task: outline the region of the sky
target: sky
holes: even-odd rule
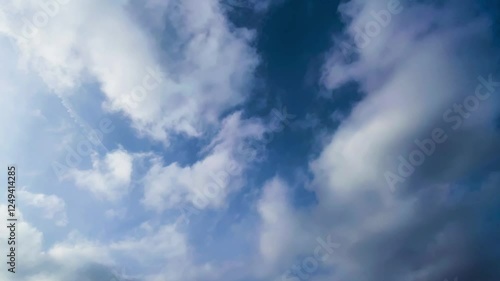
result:
[[[0,10],[0,128],[3,132],[0,144],[2,175],[1,220],[9,226],[8,195],[16,195],[15,265],[8,263],[10,229],[0,231],[1,281],[192,281],[228,280],[249,281],[382,281],[497,281],[500,275],[500,133],[500,4],[493,0],[3,0]],[[16,166],[15,192],[7,191],[9,166]]]

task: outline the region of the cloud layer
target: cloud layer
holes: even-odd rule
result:
[[[500,83],[494,13],[469,0],[424,1],[352,0],[339,3],[336,23],[328,51],[313,55],[324,59],[313,94],[304,85],[299,94],[278,93],[266,78],[268,51],[262,42],[266,36],[281,36],[295,29],[271,30],[266,20],[285,21],[277,11],[290,9],[297,1],[148,0],[144,1],[23,0],[6,2],[0,9],[0,58],[6,66],[0,70],[0,100],[6,109],[0,112],[0,127],[10,134],[0,141],[3,166],[15,163],[20,170],[18,190],[18,272],[14,278],[5,270],[0,271],[0,280],[42,281],[287,280],[419,281],[424,280],[497,280],[500,273],[496,266],[500,253],[496,240],[499,233],[498,100]],[[328,118],[338,116],[343,102],[356,95],[357,102],[330,127],[322,128],[325,107]],[[246,18],[258,17],[264,24],[255,31],[245,27]],[[284,100],[291,110],[273,108],[274,100]],[[302,61],[318,49],[304,50],[304,57],[286,59]],[[303,95],[316,95],[310,107]],[[291,69],[292,76],[309,70]],[[305,121],[287,122],[297,115]],[[230,19],[241,16],[238,26]],[[283,69],[281,80],[289,78]],[[3,231],[0,240],[8,239]]]

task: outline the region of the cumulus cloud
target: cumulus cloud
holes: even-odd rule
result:
[[[22,213],[18,209],[17,240],[18,245],[16,255],[18,261],[22,261],[22,266],[18,265],[15,279],[11,279],[11,273],[6,270],[0,271],[0,276],[5,280],[24,280],[29,281],[40,280],[63,281],[100,280],[104,281],[161,280],[197,280],[201,277],[211,280],[217,280],[216,276],[220,272],[215,265],[207,264],[196,264],[186,236],[173,224],[151,226],[147,229],[132,235],[125,235],[121,238],[117,237],[111,242],[106,244],[87,237],[76,231],[70,232],[64,240],[48,246],[42,232],[24,220]],[[133,277],[124,273],[123,264],[119,265],[118,262],[123,262],[124,256],[135,260],[134,267],[138,269],[140,273]],[[6,242],[8,232],[1,232],[0,238]],[[1,209],[6,209],[7,205],[0,205]],[[0,217],[5,221],[5,213]]]
[[[73,280],[75,281],[84,280],[92,275],[95,270],[89,270],[85,272],[79,272],[80,269],[87,267],[94,267],[97,265],[102,268],[99,276],[97,280],[101,280],[106,276],[115,276],[112,269],[112,263],[106,249],[100,246],[96,243],[83,238],[76,233],[69,235],[67,240],[57,243],[51,247],[47,247],[43,233],[25,220],[22,211],[17,209],[16,213],[18,219],[16,231],[16,258],[18,262],[14,279],[11,273],[7,271],[5,266],[3,266],[0,276],[3,280],[18,280],[26,281],[39,280],[49,280],[54,281]],[[7,242],[8,233],[4,231],[0,234],[0,239]],[[6,214],[4,211],[0,217],[4,221],[6,221]],[[0,205],[0,209],[7,209],[7,205]],[[106,279],[106,281],[110,281],[113,279]]]
[[[123,114],[138,133],[168,144],[176,133],[207,142],[191,164],[172,161],[162,148],[144,153],[146,161],[136,161],[135,147],[117,149],[91,157],[91,168],[71,167],[65,181],[90,192],[96,198],[116,204],[95,212],[106,217],[106,231],[86,224],[85,235],[74,231],[67,235],[56,230],[63,240],[45,244],[42,220],[36,228],[20,217],[18,237],[19,241],[20,280],[80,281],[85,280],[242,280],[448,280],[458,276],[460,280],[495,280],[500,274],[496,265],[500,251],[498,245],[498,171],[491,159],[498,154],[498,67],[490,16],[486,12],[476,10],[472,0],[420,1],[351,0],[341,3],[339,10],[346,26],[342,34],[334,34],[334,47],[327,53],[320,85],[336,94],[350,94],[343,86],[354,81],[365,95],[347,116],[335,119],[341,124],[310,163],[311,184],[306,186],[317,197],[304,207],[295,197],[285,175],[273,177],[262,185],[260,196],[247,214],[244,206],[229,203],[242,189],[253,186],[244,182],[260,148],[254,145],[271,129],[259,119],[248,118],[250,110],[234,111],[245,100],[258,59],[252,46],[253,31],[233,27],[224,15],[228,6],[217,0],[120,1],[74,0],[42,7],[39,1],[8,1],[0,11],[0,57],[9,66],[0,70],[0,86],[8,95],[0,95],[1,104],[17,104],[0,112],[0,126],[11,133],[0,148],[9,159],[32,159],[34,155],[49,155],[57,149],[10,151],[20,139],[37,137],[37,149],[58,143],[38,136],[37,123],[30,123],[27,116],[15,126],[11,120],[25,115],[44,123],[54,119],[52,110],[33,108],[31,93],[53,91],[62,99],[71,94],[82,95],[97,84],[106,112]],[[22,188],[18,194],[25,207],[40,210],[40,215],[65,226],[67,202],[78,200],[42,190],[39,194]],[[178,225],[163,211],[191,206],[201,209],[222,209],[230,205],[230,211],[201,225]],[[306,262],[316,255],[318,245],[341,245],[327,251],[329,257],[313,260],[317,265],[313,271]],[[272,1],[232,1],[250,4],[251,9],[266,10]],[[409,175],[401,175],[401,161],[410,161]],[[40,173],[48,164],[38,159],[35,172]],[[120,264],[135,279],[115,272]],[[308,113],[303,128],[316,127]],[[389,171],[398,179],[391,185],[386,176]],[[215,127],[215,135],[203,134],[206,127]],[[411,164],[420,154],[424,163]],[[92,216],[92,222],[101,227],[103,222]],[[428,144],[432,139],[446,139],[440,143]],[[242,234],[226,241],[224,235]],[[39,185],[52,185],[51,177]],[[255,175],[260,182],[266,171]],[[3,270],[0,279],[10,279]],[[0,240],[7,238],[1,231]]]
[[[262,270],[273,270],[278,267],[283,267],[283,263],[289,262],[294,253],[294,248],[298,248],[299,240],[303,236],[297,214],[290,202],[290,197],[288,187],[281,178],[275,178],[264,184],[262,197],[257,204],[257,209],[262,221],[259,240],[259,252],[262,259]]]
[[[1,128],[12,132],[11,137],[1,142],[8,159],[28,159],[40,172],[40,189],[52,188],[53,175],[45,173],[45,168],[51,164],[43,156],[57,153],[60,133],[25,118],[33,112],[45,114],[49,122],[62,110],[58,100],[77,99],[97,85],[101,92],[106,113],[120,113],[126,116],[138,133],[169,144],[171,134],[184,134],[190,137],[201,137],[204,129],[211,126],[219,128],[219,116],[245,100],[258,59],[250,44],[254,34],[250,30],[234,28],[226,19],[218,1],[162,1],[160,7],[149,1],[149,7],[158,13],[157,23],[164,33],[161,41],[149,35],[149,27],[135,18],[132,1],[116,1],[108,2],[75,0],[71,1],[7,1],[0,9],[0,54],[5,67],[0,70],[0,83],[5,94],[0,97],[2,104],[16,104],[17,111],[9,107],[0,113],[4,118],[0,122]],[[72,234],[65,240],[44,245],[43,232],[23,221],[19,225],[19,259],[22,263],[22,272],[16,276],[21,280],[113,280],[130,280],[119,276],[112,269],[116,263],[144,248],[152,249],[150,261],[163,264],[154,268],[144,267],[137,269],[142,280],[197,280],[204,279],[218,280],[219,268],[211,263],[198,265],[188,257],[186,237],[170,226],[156,227],[142,237],[126,234],[124,240],[114,239],[108,244],[95,240],[95,234],[87,236]],[[130,192],[135,156],[124,149],[119,148],[101,155],[92,154],[90,169],[72,166],[65,175],[65,185],[71,183],[93,194],[96,198],[117,203]],[[199,170],[203,172],[214,164],[224,168],[231,157],[239,159],[249,154],[233,154],[240,141],[260,136],[264,130],[262,124],[254,120],[241,121],[238,113],[226,119],[217,139],[208,145],[205,151],[214,155]],[[18,193],[28,208],[36,208],[42,215],[64,224],[64,201],[54,195],[36,194],[25,190]],[[37,134],[37,144],[14,151],[11,147],[20,147],[18,139],[32,139]],[[123,217],[122,205],[105,213],[110,218]],[[223,189],[223,193],[242,187],[239,183]],[[159,250],[151,246],[149,238],[163,245]],[[45,92],[54,92],[60,99],[47,96]],[[4,270],[0,279],[11,280]],[[65,233],[57,229],[55,236],[64,237]],[[63,115],[57,116],[58,122],[66,122]],[[220,205],[222,201],[218,199],[208,204]],[[14,123],[6,120],[15,117],[20,119]],[[133,215],[144,212],[140,207]],[[35,104],[49,100],[50,104]],[[24,169],[24,161],[18,161]]]
[[[187,203],[200,209],[211,208],[219,208],[224,206],[226,197],[231,193],[241,188],[243,184],[242,179],[242,173],[255,159],[256,148],[251,143],[261,137],[267,129],[258,119],[242,119],[241,112],[237,112],[224,119],[221,129],[208,146],[204,149],[208,153],[201,159],[190,166],[182,166],[176,162],[164,166],[159,158],[153,160],[154,163],[144,178],[144,184],[145,188],[143,202],[146,207],[159,211],[181,206]]]
[[[40,209],[44,218],[54,220],[57,226],[64,226],[67,224],[66,205],[63,199],[55,195],[48,195],[36,193],[32,193],[24,189],[17,191],[17,192],[23,205],[32,207]]]
[[[485,199],[498,191],[488,186],[489,180],[484,178],[478,184],[461,185],[457,183],[473,175],[476,168],[491,162],[490,156],[498,153],[498,134],[495,124],[498,113],[498,88],[490,87],[484,81],[497,81],[498,74],[493,63],[497,58],[492,42],[490,19],[484,11],[476,13],[472,1],[445,1],[441,3],[400,1],[399,12],[373,30],[378,15],[388,15],[388,1],[354,1],[343,3],[339,9],[346,21],[345,33],[338,37],[325,65],[321,84],[338,94],[346,94],[341,88],[346,82],[356,81],[366,96],[343,121],[319,156],[310,166],[314,176],[313,186],[319,202],[311,215],[321,221],[324,229],[346,238],[342,245],[343,251],[329,263],[331,274],[317,276],[317,280],[345,279],[368,280],[441,280],[458,276],[469,279],[493,280],[499,273],[487,267],[499,253],[496,248],[479,255],[473,248],[483,239],[492,242],[486,237],[482,238],[479,234],[482,230],[480,214],[491,214],[494,199]],[[397,172],[403,158],[414,163],[418,148],[425,159],[413,165],[414,171],[407,176]],[[394,187],[385,176],[388,170],[403,178]],[[459,189],[467,198],[454,203],[452,195]],[[435,129],[444,141],[430,145],[428,140],[436,137]],[[461,115],[455,105],[461,105],[466,114]],[[422,151],[422,142],[428,143]],[[474,210],[472,206],[484,206]]]
[[[123,150],[119,149],[106,154],[101,160],[95,155],[92,164],[92,168],[88,170],[70,169],[65,176],[65,178],[73,180],[78,187],[88,190],[99,199],[114,201],[118,200],[127,194],[130,189],[131,179],[132,177],[134,156]]]
[[[318,277],[318,272],[329,272],[333,264],[338,267],[346,253],[342,253],[344,245],[348,245],[353,238],[353,233],[347,233],[337,221],[338,214],[327,214],[319,208],[298,208],[293,204],[292,187],[279,177],[274,177],[263,185],[261,197],[256,204],[256,209],[259,216],[259,226],[257,230],[258,239],[257,240],[258,248],[256,262],[252,264],[255,277],[261,280],[302,280],[311,278],[313,280]],[[314,268],[311,271],[311,263]]]
[[[147,29],[134,20],[125,2],[115,1],[110,2],[73,0],[69,1],[49,1],[41,3],[26,1],[8,2],[2,8],[4,16],[0,22],[0,31],[14,42],[19,51],[21,65],[39,74],[49,88],[60,95],[79,91],[78,87],[96,81],[99,85],[105,97],[105,108],[114,112],[120,112],[129,117],[134,127],[140,132],[168,144],[170,135],[181,133],[191,136],[200,136],[200,126],[215,126],[221,113],[243,101],[258,58],[249,46],[252,34],[249,30],[233,28],[225,18],[218,1],[168,1],[155,9],[162,11],[161,18],[166,30],[166,51],[158,47],[160,43],[148,36]]]
[[[467,279],[495,280],[499,273],[493,265],[500,252],[489,233],[498,233],[498,228],[490,225],[485,218],[495,216],[494,205],[498,203],[497,174],[488,172],[477,174],[477,167],[484,167],[498,152],[498,134],[495,122],[498,116],[498,74],[493,63],[498,59],[492,41],[491,19],[485,11],[478,12],[471,1],[445,1],[441,3],[399,1],[399,10],[383,27],[380,22],[377,36],[364,29],[368,22],[377,22],[377,16],[385,16],[391,1],[354,1],[342,3],[339,10],[345,21],[345,33],[336,35],[335,45],[329,53],[321,82],[323,86],[337,94],[350,94],[342,87],[349,82],[357,82],[365,96],[343,120],[317,158],[309,163],[313,178],[311,187],[316,194],[317,204],[300,212],[292,208],[290,199],[283,196],[286,185],[275,180],[265,186],[258,208],[263,227],[259,231],[261,247],[259,259],[287,251],[295,258],[288,258],[289,269],[273,272],[276,280],[392,280],[439,280],[452,279],[456,276]],[[297,248],[289,242],[314,241],[319,232],[337,238],[341,246],[313,270],[300,263],[300,258],[314,253],[314,244]],[[388,170],[398,174],[400,156],[410,161],[418,148],[426,160],[413,166],[415,171],[397,183],[393,190],[385,175]],[[432,147],[427,139],[446,139]],[[460,182],[472,176],[480,176],[476,182]],[[487,246],[488,250],[477,251],[478,244]],[[360,39],[369,32],[373,35],[364,41]],[[460,113],[456,105],[461,105],[466,114]],[[263,244],[273,233],[277,237]],[[296,230],[295,225],[300,225],[305,231]],[[284,266],[274,263],[274,269]],[[422,141],[427,146],[422,150]]]
[[[108,250],[98,243],[89,240],[77,232],[73,232],[68,235],[67,240],[54,245],[48,250],[47,254],[51,259],[71,268],[78,268],[83,263],[94,262],[107,265],[112,265],[113,263],[112,259]]]
[[[497,107],[493,101],[498,98],[493,92],[471,112],[467,113],[467,118],[461,117],[463,123],[458,129],[445,113],[456,104],[463,104],[468,97],[475,95],[482,79],[494,78],[494,67],[491,62],[496,56],[491,47],[492,36],[487,17],[477,17],[455,7],[449,0],[444,7],[425,2],[421,4],[405,2],[400,2],[402,13],[393,16],[387,26],[363,48],[351,50],[359,54],[359,60],[347,64],[336,59],[342,54],[336,47],[325,67],[324,83],[329,89],[339,88],[343,82],[350,80],[358,81],[368,96],[355,108],[349,119],[342,123],[341,127],[314,166],[319,175],[324,167],[324,175],[341,194],[360,187],[377,187],[385,182],[384,173],[398,167],[398,155],[407,156],[416,145],[415,141],[430,138],[436,128],[444,130],[452,139],[440,146],[434,158],[442,159],[425,162],[420,172],[432,178],[432,162],[437,163],[446,170],[439,174],[454,178],[459,177],[463,171],[477,164],[475,157],[467,152],[480,142],[486,144],[477,155],[483,156],[496,150],[493,144],[498,138],[492,120],[496,119]],[[347,34],[352,37],[359,36],[357,26],[365,26],[366,22],[375,21],[373,13],[386,10],[387,1],[372,1],[368,4],[358,1],[352,1],[341,7],[354,15],[347,27]],[[457,161],[448,155],[467,155],[467,160]],[[475,131],[476,137],[461,137]],[[424,22],[417,20],[425,15],[428,20]],[[345,78],[339,73],[350,73]],[[474,60],[468,59],[474,55]]]
[[[171,280],[175,281],[179,280],[219,280],[227,270],[223,264],[215,262],[205,262],[197,260],[198,254],[189,242],[187,233],[183,232],[177,224],[157,224],[146,220],[137,230],[134,235],[128,235],[122,239],[111,243],[108,248],[113,254],[121,259],[127,257],[133,260],[135,265],[142,269],[139,280],[152,281]]]

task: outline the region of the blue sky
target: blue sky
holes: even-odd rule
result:
[[[0,9],[0,102],[0,127],[4,132],[0,147],[2,166],[17,165],[18,245],[16,274],[9,273],[4,262],[0,280],[43,281],[113,281],[306,280],[409,281],[432,280],[498,280],[499,272],[499,159],[499,5],[493,0],[400,1],[396,0],[144,0],[103,1],[93,0],[9,0]],[[0,248],[7,253],[6,242]],[[6,210],[6,199],[0,208]]]

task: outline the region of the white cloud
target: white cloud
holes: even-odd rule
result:
[[[308,237],[303,232],[305,225],[301,224],[299,214],[290,203],[290,196],[288,187],[282,179],[278,178],[273,178],[264,185],[262,197],[258,202],[257,209],[261,219],[261,227],[259,231],[259,251],[261,259],[258,264],[260,274],[266,274],[286,267],[303,246],[304,241],[301,240]]]
[[[57,226],[65,226],[67,223],[66,206],[64,200],[57,196],[53,195],[48,195],[36,193],[32,193],[24,189],[22,189],[17,191],[17,195],[18,194],[22,203],[36,208],[41,209],[44,218],[54,220]]]
[[[108,249],[120,257],[128,257],[135,260],[134,264],[142,268],[143,272],[139,280],[153,281],[170,280],[174,281],[181,280],[219,280],[218,277],[225,269],[218,264],[197,262],[195,258],[196,253],[188,242],[188,238],[186,233],[180,231],[178,225],[172,224],[155,225],[145,221],[141,226],[136,234],[110,244]]]
[[[16,272],[13,279],[12,274],[4,268],[0,273],[0,278],[7,280],[33,281],[37,280],[58,281],[73,281],[88,280],[85,278],[103,278],[107,281],[120,280],[118,275],[113,270],[113,263],[109,255],[108,249],[104,246],[80,237],[75,233],[71,234],[67,240],[63,242],[55,244],[46,251],[43,250],[44,246],[43,234],[37,229],[26,222],[19,222],[17,226],[18,227],[17,238],[18,250],[16,254],[17,260]],[[118,278],[112,279],[113,275]]]
[[[243,101],[258,58],[248,44],[253,36],[251,31],[233,28],[226,19],[217,1],[170,1],[157,22],[168,25],[161,47],[167,46],[165,52],[149,33],[148,27],[136,22],[130,6],[123,1],[111,2],[72,0],[60,5],[45,27],[39,29],[34,37],[27,40],[22,39],[23,18],[32,19],[34,14],[42,11],[39,1],[8,1],[2,4],[0,22],[0,54],[5,67],[0,70],[0,83],[5,94],[0,96],[3,104],[16,104],[2,112],[1,128],[11,132],[11,138],[2,142],[8,159],[17,159],[26,181],[28,172],[24,163],[28,162],[43,171],[64,152],[59,146],[60,134],[32,116],[43,114],[51,123],[55,115],[62,124],[67,124],[58,99],[45,95],[49,90],[60,96],[85,93],[97,83],[104,95],[104,109],[124,113],[139,132],[168,143],[170,134],[182,133],[192,136],[202,136],[202,128],[209,126],[219,127],[219,114]],[[100,266],[107,267],[105,277],[112,273],[109,267],[141,246],[152,249],[152,261],[163,262],[162,266],[150,272],[147,266],[137,269],[151,280],[200,280],[201,277],[214,280],[219,271],[216,265],[203,263],[198,266],[176,242],[186,240],[183,234],[166,227],[153,228],[147,236],[162,246],[160,252],[142,237],[121,240],[113,239],[114,250],[95,237],[103,233],[83,237],[73,234],[65,241],[43,246],[43,233],[24,221],[19,224],[19,256],[23,272],[16,276],[21,280],[79,281],[87,277],[92,280],[102,277]],[[103,155],[93,155],[91,169],[72,168],[65,176],[79,187],[89,191],[98,198],[113,201],[121,199],[130,191],[135,157],[121,148]],[[230,129],[219,134],[220,138],[206,149],[218,155],[206,162],[207,167],[213,163],[225,168],[226,161],[235,149],[233,137],[239,140],[261,135],[261,125],[253,121],[244,122],[242,133]],[[36,194],[25,191],[20,194],[44,215],[56,218],[62,215],[62,199],[51,195]],[[131,107],[125,102],[136,86],[154,82],[153,78],[159,78],[163,83],[149,90],[144,99],[134,102]],[[42,191],[50,185],[53,178],[52,171],[39,175],[45,181],[39,183]],[[106,213],[112,217],[122,216],[121,207]],[[63,230],[58,230],[48,241],[64,236]],[[13,40],[17,53],[12,52],[9,40]],[[10,280],[3,269],[0,279]],[[155,69],[155,75],[163,77],[151,77],[149,69]],[[29,147],[17,140],[29,139]],[[50,101],[50,105],[36,103],[40,100]],[[63,199],[72,202],[71,192]],[[240,125],[238,116],[235,120],[235,130]],[[7,121],[16,116],[17,122]],[[83,269],[90,267],[90,273]],[[11,147],[19,147],[15,152]]]
[[[38,262],[44,255],[42,248],[43,234],[37,229],[25,221],[22,212],[17,207],[16,212],[16,217],[18,220],[16,224],[16,256],[18,261],[22,260],[26,269],[29,270],[35,268]],[[0,209],[4,210],[0,216],[0,219],[5,222],[7,221],[7,205],[0,205]],[[10,231],[1,231],[0,236],[2,241],[8,241],[8,237],[10,236]],[[11,273],[7,271],[7,266],[5,262],[0,273],[6,276]],[[22,248],[18,246],[22,244]],[[7,246],[3,249],[7,250]]]
[[[117,201],[127,194],[130,189],[134,156],[121,149],[106,154],[102,159],[99,159],[94,155],[92,163],[92,169],[88,170],[83,170],[73,169],[69,170],[65,176],[65,178],[74,180],[77,186],[88,190],[100,199],[112,201]]]
[[[199,2],[195,0],[166,2],[163,8],[163,21],[171,31],[165,34],[167,51],[161,52],[157,42],[149,37],[147,31],[134,20],[125,4],[117,2],[71,0],[59,5],[56,1],[49,1],[52,16],[47,16],[46,24],[37,28],[25,23],[21,19],[33,20],[34,15],[47,15],[39,3],[26,0],[6,3],[2,8],[5,14],[17,16],[5,16],[0,23],[0,31],[17,42],[23,64],[38,73],[49,87],[60,94],[76,91],[78,87],[94,80],[98,82],[106,98],[105,107],[110,110],[122,112],[131,119],[133,126],[140,132],[167,143],[170,133],[184,133],[190,136],[200,136],[200,126],[216,125],[220,114],[225,110],[244,101],[246,89],[258,60],[254,52],[248,44],[252,36],[248,30],[236,29],[229,25],[217,0]],[[30,28],[35,35],[30,36]]]
[[[48,256],[53,260],[67,267],[76,269],[83,264],[92,262],[110,266],[114,264],[113,260],[110,254],[109,249],[99,243],[87,239],[77,232],[71,232],[68,236],[67,240],[53,245],[47,252]]]
[[[258,120],[242,120],[241,111],[226,118],[223,122],[221,130],[211,143],[204,149],[209,151],[204,158],[189,166],[182,167],[176,162],[163,167],[160,159],[156,159],[144,179],[145,192],[143,202],[146,207],[160,211],[181,206],[187,203],[191,204],[200,209],[222,207],[225,203],[225,198],[232,192],[242,187],[242,172],[253,162],[252,155],[257,151],[247,142],[261,138],[266,129]]]
[[[415,139],[429,138],[433,129],[442,128],[449,133],[451,125],[443,120],[443,114],[456,103],[475,93],[479,76],[488,77],[493,71],[491,60],[494,54],[488,46],[491,38],[487,19],[481,17],[475,18],[460,8],[454,8],[452,2],[440,8],[433,5],[403,2],[405,6],[401,14],[393,16],[392,20],[366,47],[354,51],[360,55],[359,60],[349,63],[342,62],[340,50],[334,49],[326,65],[323,82],[326,87],[335,90],[351,79],[359,83],[367,97],[356,106],[351,115],[343,123],[312,167],[318,177],[328,182],[328,188],[338,196],[346,195],[360,188],[384,188],[387,184],[383,172],[397,168],[398,155],[406,155],[414,146]],[[475,113],[457,134],[478,130],[478,137],[456,139],[443,145],[440,150],[468,156],[470,160],[455,164],[451,158],[442,159],[441,167],[450,167],[441,174],[459,176],[463,170],[475,164],[474,157],[458,147],[469,143],[468,147],[473,149],[474,143],[486,138],[491,140],[495,138],[491,121],[495,118],[497,106],[490,102],[482,102],[480,112]],[[362,26],[373,18],[371,12],[381,10],[387,1],[352,1],[343,5],[343,10],[352,17],[347,26],[347,34],[352,37],[357,36],[356,26]],[[485,151],[493,152],[494,146],[484,146]],[[450,20],[462,17],[462,21]],[[453,147],[456,142],[464,143]],[[471,61],[468,56],[476,56]],[[429,20],[420,21],[423,17]]]
[[[197,280],[201,277],[207,277],[207,280],[217,280],[209,276],[216,274],[218,270],[214,267],[208,264],[197,265],[194,260],[185,234],[180,232],[175,225],[168,225],[154,226],[148,229],[139,236],[128,236],[123,239],[116,239],[109,243],[103,243],[84,236],[77,231],[70,232],[65,239],[50,246],[45,245],[43,233],[24,220],[21,210],[17,210],[17,248],[16,257],[18,262],[15,280],[3,265],[0,277],[4,280],[14,280],[27,281],[42,280],[59,281],[104,280],[108,281],[119,280],[138,280],[126,278],[126,274],[117,272],[117,268],[121,267],[117,262],[126,257],[138,260],[133,263],[135,268],[139,270],[139,280]],[[7,242],[8,232],[0,232],[0,239]],[[5,211],[0,218],[6,221]],[[0,209],[6,209],[7,205],[0,205]]]
[[[498,154],[498,135],[493,124],[498,112],[497,99],[493,94],[490,101],[480,103],[480,109],[464,120],[464,125],[455,131],[443,116],[448,109],[468,96],[473,95],[479,84],[478,77],[496,74],[493,62],[497,57],[491,46],[492,35],[488,17],[476,15],[471,3],[457,5],[457,1],[444,1],[441,6],[426,1],[418,2],[405,1],[402,13],[394,17],[389,24],[363,48],[350,50],[360,56],[353,61],[347,61],[340,49],[341,41],[337,41],[325,66],[322,84],[337,94],[349,94],[341,88],[346,82],[355,81],[366,95],[343,121],[319,156],[310,166],[314,176],[313,186],[319,203],[311,214],[311,220],[317,219],[326,231],[333,231],[341,240],[343,251],[329,260],[330,274],[323,275],[325,279],[388,280],[438,280],[461,273],[472,278],[490,278],[496,273],[475,262],[478,258],[488,260],[485,256],[479,257],[469,248],[459,246],[480,239],[474,232],[478,218],[470,213],[469,202],[483,202],[488,195],[484,189],[451,208],[446,203],[450,195],[442,188],[443,184],[467,191],[466,187],[457,187],[454,183],[471,175],[473,171],[489,161],[488,154]],[[383,173],[398,168],[398,155],[406,155],[416,147],[415,139],[430,138],[434,128],[443,128],[449,136],[448,141],[436,148],[436,153],[423,163],[407,181],[399,185],[395,193],[391,193]],[[344,3],[340,9],[346,19],[346,35],[350,44],[358,34],[356,28],[373,19],[373,12],[378,12],[386,7],[387,1],[354,1]],[[491,212],[488,206],[477,213]]]
[[[498,155],[498,143],[492,128],[497,113],[496,98],[481,104],[481,110],[469,118],[456,133],[460,136],[442,147],[443,154],[437,154],[416,172],[414,180],[401,185],[407,196],[389,194],[383,172],[394,167],[396,157],[412,148],[414,138],[427,137],[449,107],[474,91],[478,75],[488,76],[495,60],[487,46],[491,43],[487,20],[455,5],[457,1],[444,1],[443,7],[419,2],[404,9],[367,47],[359,50],[360,60],[345,64],[337,50],[331,51],[322,82],[330,90],[338,89],[348,81],[358,82],[366,96],[348,116],[343,116],[340,127],[311,166],[318,205],[296,209],[286,183],[278,177],[268,181],[256,206],[258,222],[247,227],[252,244],[246,246],[256,253],[255,260],[245,256],[233,264],[213,261],[227,254],[204,245],[206,252],[196,252],[191,243],[192,233],[182,231],[164,217],[156,217],[161,223],[145,223],[130,232],[128,221],[115,224],[114,218],[123,218],[127,209],[121,206],[105,211],[106,223],[126,232],[118,237],[113,233],[104,241],[93,240],[108,235],[98,231],[87,238],[73,233],[65,241],[43,246],[43,233],[22,219],[19,224],[19,256],[23,271],[18,275],[20,280],[79,281],[87,276],[91,280],[115,275],[110,268],[123,262],[144,280],[227,280],[227,269],[232,266],[232,274],[241,279],[268,280],[291,268],[299,257],[311,255],[315,248],[315,237],[331,234],[342,245],[310,280],[442,280],[450,273],[490,281],[499,271],[488,267],[495,259],[476,251],[475,246],[480,244],[489,255],[497,237],[483,237],[484,230],[478,224],[493,225],[482,219],[497,209],[497,176],[467,194],[466,204],[446,205],[455,179],[469,175],[470,168],[485,162],[484,154]],[[82,90],[81,86],[97,82],[104,94],[106,109],[124,113],[138,131],[168,144],[170,134],[202,135],[202,127],[214,125],[220,131],[201,153],[202,158],[188,166],[156,157],[144,178],[144,206],[159,212],[188,204],[201,208],[222,208],[231,194],[245,186],[243,173],[253,161],[252,140],[259,140],[268,129],[258,120],[243,118],[241,113],[230,115],[219,125],[220,113],[244,101],[246,88],[257,60],[248,43],[253,34],[230,26],[216,0],[199,1],[189,0],[149,1],[148,11],[155,13],[154,24],[166,34],[157,42],[147,26],[141,25],[133,16],[133,1],[69,0],[33,38],[21,44],[22,16],[31,17],[40,10],[39,1],[10,1],[1,7],[5,17],[0,17],[0,32],[18,43],[21,66],[35,71],[49,88],[61,95]],[[38,135],[26,118],[15,123],[10,121],[23,115],[45,116],[50,122],[53,113],[26,106],[32,96],[21,94],[27,88],[34,93],[45,92],[35,79],[16,79],[23,73],[13,63],[15,56],[7,50],[5,38],[0,38],[1,59],[9,62],[7,69],[0,69],[0,85],[8,95],[0,95],[1,104],[17,104],[0,112],[0,127],[12,133],[1,147],[15,147],[20,139],[37,137],[35,143],[53,143]],[[99,199],[118,201],[130,192],[135,169],[135,155],[120,149],[92,159],[92,169],[71,169],[67,177]],[[40,210],[42,215],[65,224],[65,204],[60,197],[19,190],[20,200]],[[347,37],[355,35],[355,26],[371,19],[372,12],[386,7],[384,1],[354,1],[343,5],[342,13],[348,16]],[[127,101],[136,85],[149,87],[143,99],[128,106]],[[39,154],[31,150],[20,153],[23,159],[42,161],[31,156]],[[18,151],[8,150],[5,159],[16,159]],[[133,220],[146,215],[138,208]],[[153,74],[147,72],[158,63],[160,68]],[[3,269],[0,279],[10,278]],[[49,155],[54,149],[45,149],[42,153]],[[207,186],[218,192],[207,193]]]
[[[184,259],[188,254],[188,244],[185,237],[182,233],[178,232],[175,225],[164,225],[157,229],[151,229],[145,233],[145,237],[135,238],[128,238],[111,244],[110,249],[114,251],[118,251],[138,260],[141,264],[148,265],[159,262],[162,264],[168,261],[173,261],[176,259]],[[150,246],[154,244],[154,248]],[[138,253],[142,253],[139,256]]]

